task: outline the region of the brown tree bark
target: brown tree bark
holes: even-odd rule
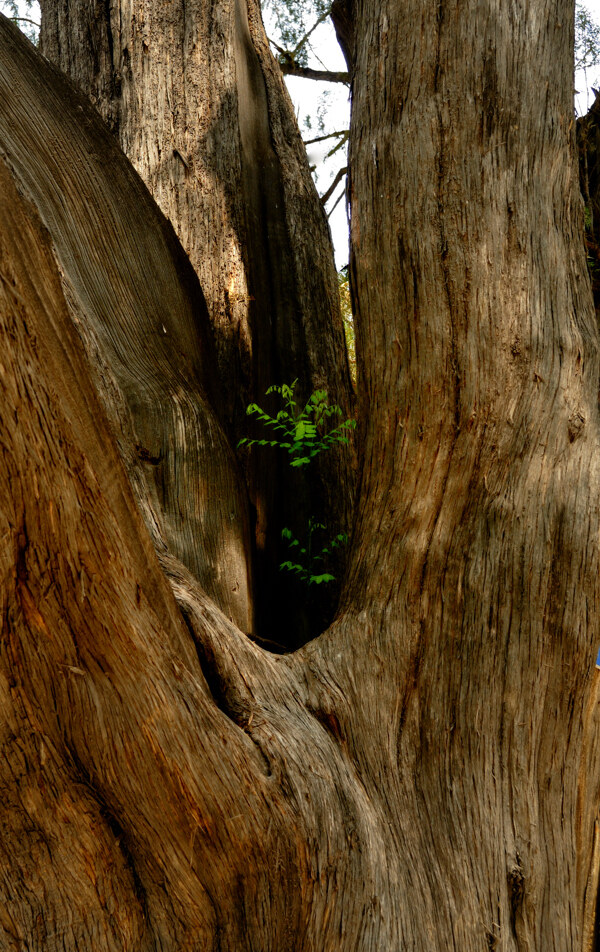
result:
[[[40,49],[74,80],[89,96],[117,134],[122,147],[174,227],[200,279],[214,329],[222,386],[217,409],[229,427],[234,446],[245,435],[264,435],[245,416],[250,402],[263,404],[266,388],[298,379],[300,397],[306,399],[314,389],[324,388],[349,417],[353,402],[329,227],[311,176],[306,154],[280,70],[269,50],[257,0],[182,0],[166,4],[160,0],[107,4],[43,0]],[[331,616],[338,589],[311,593],[315,611],[308,613],[305,589],[279,572],[278,565],[290,554],[279,533],[287,525],[301,538],[310,515],[329,526],[331,536],[349,527],[353,501],[354,454],[337,449],[315,460],[309,471],[292,473],[283,454],[258,449],[241,453],[254,515],[258,629],[265,638],[280,637],[285,618],[290,629],[284,641],[292,648],[317,632]]]
[[[97,389],[97,377],[71,324],[93,313],[91,288],[109,296],[107,273],[132,292],[127,324],[136,320],[136,268],[106,269],[116,251],[112,228],[96,228],[97,253],[87,271],[62,251],[67,227],[76,250],[103,209],[93,198],[97,170],[78,204],[71,184],[111,153],[95,131],[96,155],[82,147],[73,169],[50,154],[17,152],[16,132],[0,126],[4,166],[0,180],[0,318],[2,322],[0,466],[2,637],[0,644],[1,782],[0,935],[7,949],[233,950],[410,952],[560,952],[593,949],[599,849],[592,850],[600,800],[597,648],[599,643],[598,336],[584,255],[570,88],[573,11],[557,0],[540,0],[518,7],[356,0],[351,144],[352,276],[358,328],[364,458],[357,519],[340,613],[329,630],[294,654],[276,658],[253,645],[214,605],[170,546],[160,548],[160,567],[141,519]],[[47,92],[53,73],[3,21],[0,27],[0,79],[3,105],[21,76],[22,128],[73,151],[74,128],[97,130],[92,112],[65,86]],[[133,180],[113,212],[123,235],[143,194]],[[73,195],[64,219],[48,212],[51,190]],[[157,219],[145,229],[150,249],[165,225]],[[71,287],[80,287],[78,311],[71,305]],[[111,366],[101,340],[97,358]]]
[[[398,931],[408,949],[574,949],[582,947],[583,892],[598,801],[598,763],[586,760],[597,746],[598,552],[598,339],[582,245],[582,210],[574,152],[572,85],[572,10],[553,0],[538,0],[515,11],[477,3],[355,2],[355,74],[351,136],[352,270],[365,444],[361,494],[344,606],[366,605],[362,618],[383,669],[399,676],[379,710],[385,713],[358,756],[369,776],[385,776],[395,793],[389,802],[399,855],[399,894],[412,897],[398,909]],[[378,762],[392,743],[392,771]]]

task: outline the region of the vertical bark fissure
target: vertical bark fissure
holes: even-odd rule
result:
[[[111,85],[111,97],[118,96],[119,92],[116,87],[115,76],[114,44],[111,17],[111,4],[112,0],[104,0],[105,6],[105,17],[108,60],[108,68],[109,74],[112,80]]]
[[[115,846],[123,860],[124,866],[132,880],[135,899],[139,905],[142,920],[151,928],[152,919],[146,889],[136,866],[136,860],[127,839],[127,832],[99,790],[94,786],[93,778],[81,762],[77,752],[67,747],[67,755],[72,764],[76,779],[71,778],[72,782],[83,785],[91,798],[97,805],[99,813],[110,832]]]
[[[596,952],[598,935],[600,892],[599,888],[600,878],[600,821],[596,819],[594,826],[593,844],[589,871],[586,884],[584,900],[582,952]]]

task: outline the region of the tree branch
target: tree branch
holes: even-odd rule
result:
[[[274,47],[278,54],[278,62],[284,75],[292,75],[319,81],[323,81],[343,83],[348,85],[350,82],[350,76],[348,72],[342,71],[316,70],[310,67],[299,66],[296,62],[295,57],[299,47],[298,46],[291,52],[283,48],[273,40],[269,38],[270,44]],[[310,34],[309,32],[302,42],[306,42]]]
[[[349,84],[350,80],[349,73],[343,71],[339,72],[324,70],[316,70],[309,67],[303,67],[298,65],[292,61],[285,61],[279,60],[283,75],[290,75],[320,81]]]
[[[295,58],[297,54],[308,40],[312,34],[331,14],[331,5],[328,10],[320,16],[291,52],[291,56]]]
[[[36,22],[29,18],[26,17],[14,16],[7,18],[14,22],[25,22],[30,24],[40,30],[40,23]]]
[[[332,207],[327,213],[327,218],[329,219],[337,207],[343,197],[345,193],[345,190],[342,190],[336,201]]]
[[[319,136],[309,140],[303,140],[305,146],[308,145],[313,144],[324,141],[330,138],[337,137],[344,137],[344,139],[347,139],[349,135],[349,131],[350,130],[346,129]]]
[[[339,170],[330,186],[321,198],[322,205],[325,205],[331,197],[335,190],[337,186],[347,172],[347,167],[344,167]]]

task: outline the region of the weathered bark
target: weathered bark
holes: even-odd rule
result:
[[[343,723],[362,776],[385,777],[398,869],[398,946],[413,949],[581,949],[583,898],[598,800],[597,730],[599,570],[598,341],[582,244],[582,211],[574,152],[572,85],[572,10],[560,0],[538,0],[513,9],[501,4],[355,2],[356,59],[350,151],[352,272],[364,446],[363,478],[344,604],[351,617],[363,605],[362,623],[382,671],[388,672],[367,743]],[[350,683],[336,679],[351,708],[360,701]]]
[[[310,709],[308,674],[255,648],[213,605],[181,562],[163,550],[162,563],[187,624],[182,620],[135,503],[64,295],[78,269],[75,257],[64,259],[34,208],[14,187],[22,182],[15,156],[0,168],[0,330],[5,346],[1,362],[0,467],[1,599],[0,686],[2,836],[0,858],[0,943],[4,949],[61,950],[241,950],[259,947],[267,952],[352,947],[376,944],[381,926],[370,916],[386,886],[384,836],[350,762]],[[24,77],[20,92],[26,98],[31,52],[1,20],[0,65]],[[85,247],[87,231],[98,210],[84,189],[80,205],[70,204],[69,226]],[[28,127],[50,129],[42,91],[50,70],[40,61],[36,108],[21,117]],[[73,119],[93,123],[73,93],[62,98],[64,133]],[[160,242],[162,222],[148,223],[148,242]],[[130,203],[121,209],[125,218],[144,193],[132,186]],[[106,246],[98,233],[100,262],[111,249],[109,228]],[[65,226],[47,218],[57,235]],[[97,139],[98,156],[111,155]],[[88,316],[83,292],[80,320]]]
[[[219,408],[230,426],[234,446],[242,436],[258,435],[245,414],[249,402],[262,402],[268,386],[297,380],[304,399],[316,388],[324,388],[349,417],[352,412],[352,396],[329,228],[313,182],[292,107],[279,68],[269,50],[257,0],[189,0],[167,4],[154,0],[106,5],[43,0],[41,47],[90,97],[118,135],[120,143],[177,232],[200,279],[215,330],[218,360],[223,384]],[[257,611],[261,635],[272,639],[292,612],[286,643],[292,647],[318,632],[331,613],[337,591],[327,596],[323,588],[312,617],[306,617],[307,596],[300,585],[281,576],[277,566],[290,555],[279,535],[287,525],[300,537],[311,514],[329,525],[331,534],[348,529],[353,500],[353,454],[337,450],[315,461],[309,473],[292,473],[283,455],[257,449],[241,454],[255,516]]]
[[[277,659],[257,648],[226,620],[171,551],[160,557],[187,626],[183,625],[135,506],[62,297],[77,262],[60,258],[61,223],[46,222],[63,274],[62,283],[36,212],[16,194],[6,173],[0,180],[0,318],[2,322],[0,516],[2,588],[1,694],[3,834],[1,927],[7,948],[88,949],[330,952],[560,952],[592,949],[598,863],[591,850],[600,797],[597,649],[600,642],[598,387],[598,337],[584,256],[570,96],[572,13],[560,0],[538,0],[522,6],[357,0],[351,149],[352,275],[359,341],[364,459],[357,520],[340,614],[329,630],[294,654]],[[24,44],[2,40],[0,70],[24,68]],[[69,225],[80,242],[98,211],[73,203]],[[44,130],[46,113],[23,92],[25,128]],[[64,117],[76,116],[76,97],[62,100]],[[38,781],[49,795],[34,798]]]

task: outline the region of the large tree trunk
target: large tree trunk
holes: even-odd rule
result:
[[[249,402],[263,403],[268,386],[299,380],[299,395],[306,399],[314,389],[324,388],[349,417],[353,404],[330,235],[280,69],[270,53],[257,0],[139,0],[109,4],[42,0],[41,49],[89,95],[118,136],[119,141],[175,229],[199,277],[214,328],[222,386],[218,408],[230,428],[234,446],[245,435],[263,436],[245,414]],[[337,449],[317,459],[308,471],[292,472],[283,453],[261,449],[241,453],[254,514],[258,629],[265,638],[279,638],[287,625],[284,641],[290,648],[305,641],[329,621],[339,588],[321,588],[309,613],[305,589],[278,572],[279,563],[290,556],[280,530],[287,525],[301,538],[310,515],[327,524],[331,535],[348,529],[353,504],[354,454]]]
[[[517,9],[485,3],[359,2],[355,4],[355,75],[351,134],[352,274],[358,333],[360,413],[365,438],[362,489],[344,603],[349,616],[364,604],[361,620],[389,685],[368,742],[353,728],[353,754],[362,776],[385,777],[399,884],[398,932],[406,949],[581,949],[584,887],[598,802],[596,653],[600,644],[599,579],[598,337],[582,245],[582,210],[574,152],[572,85],[572,12],[562,0],[536,0]],[[359,701],[346,681],[340,683],[351,710]]]
[[[358,325],[364,459],[358,512],[340,614],[328,631],[292,655],[276,658],[253,645],[206,596],[169,540],[159,546],[162,573],[131,493],[125,429],[119,460],[110,431],[119,428],[99,381],[106,366],[127,398],[108,340],[96,329],[89,370],[71,318],[95,330],[110,276],[128,305],[123,326],[136,328],[145,305],[124,239],[143,194],[132,175],[103,226],[101,163],[112,155],[87,107],[64,86],[46,90],[55,75],[4,22],[0,26],[0,93],[20,122],[0,126],[6,169],[0,173],[0,317],[6,348],[0,368],[0,533],[3,537],[0,707],[3,736],[0,934],[7,949],[330,952],[561,952],[593,949],[600,838],[592,849],[600,796],[597,650],[599,643],[598,337],[585,262],[573,138],[571,91],[572,10],[555,0],[502,9],[473,0],[463,4],[357,0],[352,6],[353,113],[351,138],[352,274]],[[146,241],[177,262],[177,246],[165,249],[163,220],[146,218]],[[48,149],[32,149],[43,133]],[[69,160],[59,165],[54,142]]]

